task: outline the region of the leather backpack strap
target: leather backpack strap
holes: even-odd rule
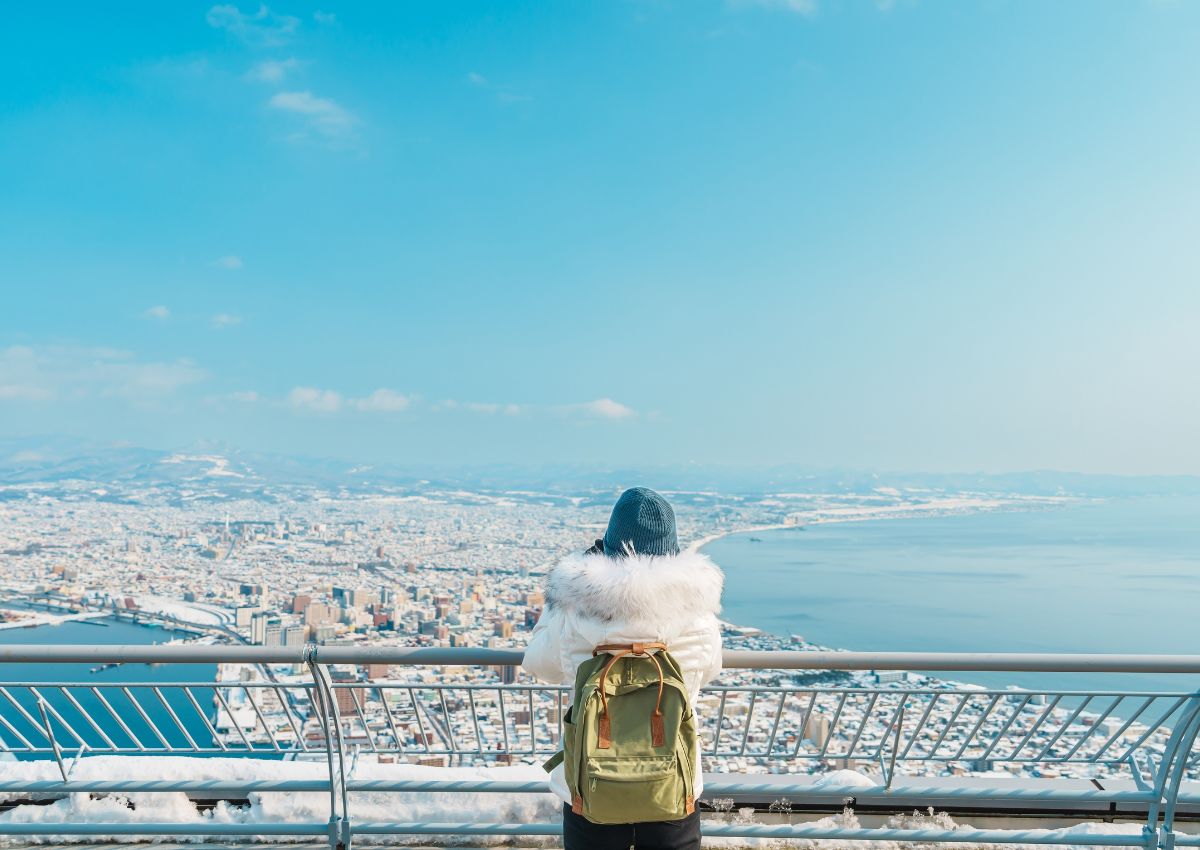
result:
[[[611,748],[611,723],[608,713],[608,703],[606,691],[607,676],[617,661],[626,656],[642,657],[649,658],[655,665],[658,675],[658,689],[655,707],[650,719],[652,746],[657,748],[665,745],[665,731],[661,705],[665,682],[662,666],[652,650],[668,650],[663,643],[635,643],[630,645],[602,644],[593,649],[593,658],[603,652],[610,652],[613,656],[603,669],[598,683],[602,706],[598,721],[598,736],[597,747],[603,749]]]
[[[593,657],[605,652],[616,652],[623,651],[638,656],[645,656],[651,654],[651,650],[656,650],[667,651],[668,647],[664,643],[658,642],[649,642],[645,643],[619,644],[603,644],[595,646],[592,653]]]

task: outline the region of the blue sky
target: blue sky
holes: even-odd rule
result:
[[[1200,97],[1200,2],[685,1],[600,3],[133,3],[11,7],[0,38],[0,436],[67,434],[167,448],[213,443],[260,450],[388,461],[801,464],[938,471],[1049,469],[1200,474]]]

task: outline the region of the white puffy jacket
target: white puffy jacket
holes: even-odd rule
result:
[[[544,611],[533,631],[524,656],[523,667],[535,677],[551,684],[573,684],[578,665],[592,657],[593,648],[601,644],[664,643],[681,667],[693,705],[700,689],[718,675],[723,664],[719,617],[723,572],[704,555],[687,551],[676,556],[614,558],[598,554],[570,555],[550,569],[546,582]],[[550,774],[551,789],[569,804],[571,797],[560,765]],[[703,788],[698,753],[695,794],[698,798]]]

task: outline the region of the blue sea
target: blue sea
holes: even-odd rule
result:
[[[0,663],[0,679],[24,713],[7,699],[0,703],[0,753],[20,743],[13,730],[37,744],[45,743],[43,735],[25,714],[38,720],[40,716],[33,692],[20,683],[68,682],[95,685],[118,682],[132,685],[130,690],[158,730],[164,734],[171,745],[182,748],[189,745],[168,712],[147,685],[166,685],[183,682],[212,683],[216,676],[216,664],[181,664],[165,665],[127,664],[103,670],[94,670],[95,665],[67,663],[27,664]],[[56,644],[125,645],[164,643],[172,639],[192,637],[185,633],[109,619],[0,630],[0,645]],[[105,695],[129,731],[113,718],[98,697],[88,690],[74,690],[73,695],[115,744],[124,747],[136,746],[138,740],[151,749],[163,746],[156,733],[121,692],[109,689]],[[58,690],[44,685],[39,692],[89,745],[100,747],[104,743],[73,704]],[[211,746],[211,735],[191,704],[178,689],[163,690],[164,697],[198,745]],[[74,755],[80,742],[56,719],[53,728],[68,755]],[[197,697],[203,701],[206,695],[202,691]]]
[[[816,644],[854,650],[1177,653],[1200,654],[1200,498],[1145,498],[1082,503],[1047,509],[826,524],[725,537],[703,548],[727,572],[723,617],[732,622],[779,634],[797,634]],[[1063,676],[967,673],[944,676],[989,685],[1064,686]],[[1200,687],[1200,676],[1137,676],[1139,686],[1171,689]],[[1112,676],[1079,674],[1068,681],[1072,687],[1106,687],[1130,680]]]

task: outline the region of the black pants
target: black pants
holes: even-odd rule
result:
[[[563,819],[564,850],[657,850],[699,850],[701,845],[700,814],[698,810],[685,818],[673,821],[626,824],[593,824],[582,816],[573,813],[569,805],[564,804]]]

